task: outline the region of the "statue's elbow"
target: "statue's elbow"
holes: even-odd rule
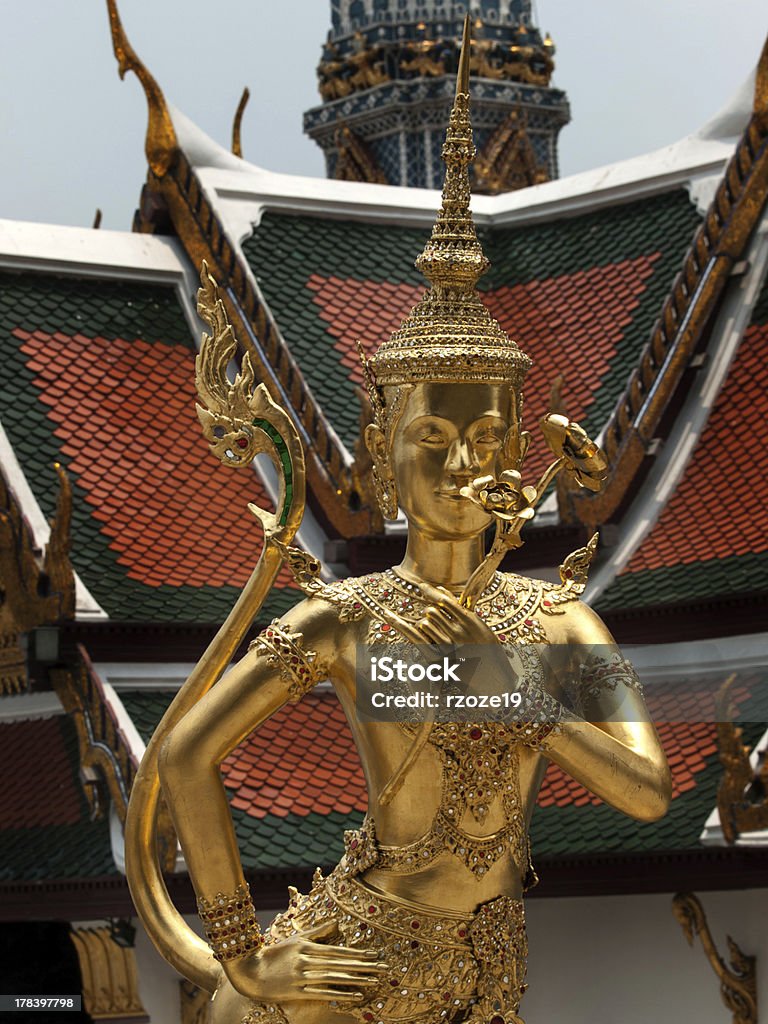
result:
[[[158,759],[158,771],[163,788],[168,792],[172,792],[177,789],[179,784],[189,775],[190,755],[187,738],[184,731],[177,725],[170,733],[162,745]]]
[[[633,810],[633,815],[637,820],[647,823],[658,821],[666,815],[670,807],[672,798],[672,782],[670,770],[665,761],[663,766],[658,767],[654,773],[654,777],[643,787],[642,799],[638,800]]]

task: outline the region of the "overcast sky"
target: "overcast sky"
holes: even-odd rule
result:
[[[120,82],[110,42],[105,0],[1,0],[0,73],[3,101],[0,107],[0,217],[89,226],[97,205],[104,209],[104,227],[129,230],[146,167],[143,151],[146,108],[141,88],[133,74]],[[557,46],[555,83],[569,94],[573,120],[560,136],[561,173],[565,175],[658,148],[695,130],[727,101],[755,63],[768,30],[768,2],[758,0],[536,0],[538,27],[551,33]],[[321,176],[325,172],[319,149],[302,135],[301,112],[319,102],[315,73],[321,44],[330,24],[330,0],[122,0],[120,7],[128,37],[170,100],[218,141],[229,146],[232,117],[243,87],[248,84],[252,98],[243,123],[243,147],[246,158],[269,169]]]

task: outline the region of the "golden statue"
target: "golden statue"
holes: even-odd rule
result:
[[[487,265],[470,214],[469,166],[474,156],[469,118],[467,22],[454,106],[443,152],[447,169],[442,206],[431,238],[417,263],[431,285],[399,329],[363,367],[376,419],[365,431],[382,514],[392,519],[401,508],[408,521],[408,549],[400,565],[381,573],[324,585],[317,562],[290,545],[304,505],[304,458],[291,420],[254,381],[248,357],[233,384],[224,375],[235,345],[214,285],[204,271],[199,308],[213,330],[197,360],[200,420],[215,453],[229,465],[249,465],[256,451],[269,451],[283,478],[277,512],[253,508],[265,528],[264,552],[236,607],[158,727],[134,786],[125,840],[129,882],[144,925],[163,955],[193,982],[213,993],[213,1021],[231,1024],[439,1024],[514,1024],[524,984],[527,951],[522,895],[532,879],[527,827],[548,758],[616,809],[644,821],[663,816],[670,800],[670,774],[635,675],[598,617],[580,601],[596,539],[564,562],[559,586],[497,571],[557,471],[567,469],[581,485],[598,489],[606,466],[601,452],[576,424],[552,415],[542,425],[557,458],[536,485],[522,485],[521,472],[530,437],[521,427],[523,380],[530,361],[490,316],[475,288]],[[318,681],[332,680],[355,738],[368,786],[369,810],[361,829],[345,834],[346,854],[327,878],[317,872],[309,895],[291,891],[289,908],[262,934],[248,893],[219,766],[231,750],[286,702],[300,700]],[[387,644],[395,653],[421,645],[469,644],[497,652],[493,670],[505,686],[514,668],[523,703],[505,721],[367,721],[355,712],[357,645]],[[196,936],[171,905],[158,864],[155,835],[160,795],[158,771],[195,890],[208,943]],[[286,558],[308,598],[261,633],[242,660],[217,682]],[[566,674],[547,671],[546,653],[566,651]],[[497,535],[487,556],[483,536],[494,521]]]

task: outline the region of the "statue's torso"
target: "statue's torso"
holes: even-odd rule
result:
[[[390,622],[394,614],[414,623],[423,616],[426,603],[415,586],[390,570],[335,584],[322,595],[337,605],[340,619],[351,624],[334,666],[333,679],[351,726],[363,764],[369,791],[369,817],[361,833],[348,838],[348,858],[356,860],[367,882],[404,898],[466,911],[499,895],[519,896],[529,870],[528,825],[546,764],[538,752],[520,742],[518,732],[499,721],[437,722],[392,801],[383,806],[378,797],[406,757],[422,727],[418,721],[362,721],[355,703],[355,663],[362,645],[386,645],[403,654],[409,645]],[[477,604],[477,613],[526,673],[541,673],[537,650],[560,636],[566,603],[560,588],[509,574],[497,573]]]

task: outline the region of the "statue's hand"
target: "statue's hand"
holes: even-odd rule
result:
[[[423,596],[429,603],[422,618],[417,625],[424,638],[419,642],[456,645],[466,644],[479,645],[498,645],[498,640],[492,631],[473,610],[463,607],[450,591],[421,582],[419,586]]]
[[[344,1000],[362,1002],[368,989],[380,984],[382,976],[388,971],[388,965],[379,962],[376,951],[355,950],[345,947],[326,944],[323,940],[338,938],[336,922],[330,921],[304,932],[299,933],[273,945],[266,945],[254,956],[226,963],[224,967],[229,980],[240,993],[254,1000],[274,1004],[297,1000]]]

